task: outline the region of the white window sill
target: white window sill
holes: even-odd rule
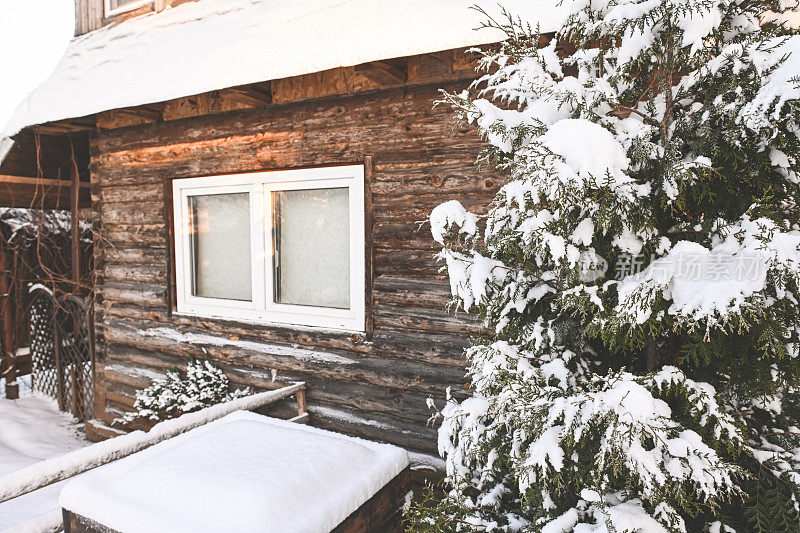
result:
[[[365,331],[355,328],[320,326],[265,320],[243,317],[236,317],[228,315],[203,312],[193,312],[183,310],[171,312],[173,316],[184,318],[196,318],[214,320],[219,320],[227,322],[271,328],[313,333],[317,333],[351,337],[356,334],[359,338],[358,344],[364,342]]]

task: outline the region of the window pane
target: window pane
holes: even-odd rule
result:
[[[252,299],[251,255],[250,242],[250,206],[248,193],[234,193],[197,196],[190,197],[190,219],[193,225],[192,238],[192,294],[196,296],[249,301]]]
[[[350,254],[349,197],[347,188],[317,189],[273,192],[275,220],[275,301],[279,303],[348,309],[350,305]]]

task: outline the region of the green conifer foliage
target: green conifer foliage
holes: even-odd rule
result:
[[[154,420],[162,420],[177,417],[183,414],[252,394],[249,388],[232,390],[228,379],[224,372],[208,360],[193,358],[189,361],[185,375],[173,369],[167,372],[164,378],[154,380],[150,386],[137,391],[134,406],[135,411],[123,418],[122,422],[129,422],[137,418],[144,418]]]
[[[473,394],[463,402],[450,398],[440,412],[439,448],[447,464],[446,495],[430,493],[408,512],[411,531],[673,532],[800,531],[800,432],[797,415],[800,368],[800,231],[797,206],[800,180],[800,34],[783,22],[789,5],[776,0],[568,0],[570,15],[556,35],[544,35],[509,14],[488,19],[487,25],[505,31],[509,40],[481,60],[482,75],[469,91],[443,97],[462,120],[475,125],[488,143],[478,162],[509,179],[483,216],[468,212],[456,199],[443,203],[431,215],[431,226],[457,305],[482,317],[493,337],[467,349]]]

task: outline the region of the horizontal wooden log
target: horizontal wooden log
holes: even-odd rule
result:
[[[336,96],[311,102],[297,102],[256,110],[242,110],[175,121],[169,123],[127,128],[99,134],[97,142],[98,152],[102,154],[123,150],[128,151],[211,139],[232,138],[248,132],[266,131],[265,125],[269,125],[271,131],[290,131],[296,123],[306,127],[321,126],[332,123],[330,119],[339,119],[345,123],[337,123],[334,133],[346,130],[348,125],[362,123],[360,130],[370,130],[371,126],[377,127],[388,118],[394,120],[393,129],[399,125],[410,135],[417,131],[424,131],[423,127],[415,118],[422,115],[435,124],[440,133],[450,130],[449,112],[443,107],[434,109],[432,104],[441,97],[438,89],[460,91],[466,86],[465,82],[457,82],[344,96]],[[480,146],[480,141],[476,139],[475,146]]]
[[[105,224],[163,224],[163,200],[156,201],[142,201],[126,204],[117,205],[112,209],[110,205],[104,204],[102,208],[99,212],[101,221]]]
[[[162,247],[158,248],[151,246],[144,246],[146,247],[132,245],[124,246],[120,244],[110,242],[101,235],[96,243],[102,247],[103,259],[105,263],[112,263],[117,262],[121,264],[166,264],[167,251],[165,242]]]
[[[414,278],[386,275],[375,277],[373,285],[375,303],[382,304],[405,305],[435,309],[443,311],[451,299],[449,281],[426,277],[422,278]]]
[[[436,428],[418,424],[400,423],[389,417],[383,417],[379,415],[372,415],[367,418],[352,410],[310,405],[309,409],[313,425],[319,427],[352,435],[372,440],[394,443],[411,450],[429,454],[437,454],[436,443]]]
[[[163,184],[156,182],[150,183],[140,183],[136,185],[131,184],[123,187],[107,186],[101,188],[101,198],[104,204],[104,209],[110,209],[112,206],[120,204],[138,204],[141,202],[163,202]]]
[[[133,248],[153,250],[166,249],[165,228],[163,224],[104,224],[102,234],[104,240],[115,248],[120,249],[129,249]]]
[[[307,381],[309,401],[314,404],[351,409],[365,417],[375,414],[381,414],[409,422],[426,423],[431,414],[426,405],[428,394],[417,394],[407,391],[400,391],[344,380],[323,379],[312,372],[302,373],[272,372],[224,363],[220,365],[235,387],[249,387],[256,391],[276,389],[289,383],[311,379]],[[117,360],[110,360],[103,370],[107,383],[108,401],[121,407],[132,409],[136,390],[142,389],[150,385],[153,379],[166,374],[164,372]],[[435,395],[438,400],[443,400],[444,394]],[[176,369],[185,372],[185,367]]]
[[[142,327],[155,327],[166,324],[176,326],[197,328],[196,330],[218,335],[232,335],[242,337],[253,335],[266,342],[285,342],[307,347],[317,347],[323,349],[344,350],[377,357],[408,359],[461,368],[465,366],[463,351],[470,343],[469,337],[460,333],[450,334],[436,334],[415,330],[381,330],[376,331],[372,342],[353,343],[348,334],[336,335],[332,333],[296,330],[289,327],[277,328],[267,325],[243,324],[225,320],[174,316],[167,318],[165,310],[154,311],[152,308],[127,306],[116,302],[104,310],[103,316],[106,321],[122,320],[127,324],[138,324]]]
[[[482,334],[482,328],[472,317],[465,315],[461,318],[445,312],[407,306],[394,306],[379,304],[374,307],[375,325],[376,329],[401,330],[410,330],[430,332],[443,332],[459,334],[465,336]]]
[[[435,277],[439,272],[441,266],[435,259],[432,253],[428,250],[419,251],[417,250],[388,250],[377,248],[374,253],[373,263],[376,275],[386,275],[397,274],[409,276],[424,276]]]
[[[316,346],[322,348],[342,349],[357,352],[371,352],[371,345],[362,341],[353,342],[349,332],[339,332],[265,324],[246,323],[214,318],[183,316],[175,313],[169,318],[161,307],[149,308],[145,305],[133,305],[128,303],[112,301],[106,304],[105,315],[108,321],[121,320],[129,325],[136,324],[143,328],[165,325],[194,328],[196,330],[221,335],[230,335],[242,337],[255,336],[266,342],[281,342],[306,346]]]
[[[381,357],[402,358],[439,365],[454,366],[463,370],[466,366],[466,361],[463,354],[465,349],[470,345],[469,337],[462,335],[433,334],[428,332],[379,329],[374,335],[372,348],[375,355]]]
[[[465,382],[463,368],[434,365],[425,362],[365,356],[357,353],[296,347],[271,343],[261,343],[252,339],[238,339],[220,346],[220,340],[207,342],[189,332],[186,342],[178,342],[170,335],[163,337],[157,332],[152,336],[143,334],[137,329],[107,323],[104,329],[105,338],[108,345],[108,359],[122,359],[128,353],[141,360],[150,354],[152,365],[160,365],[162,369],[175,368],[175,360],[188,360],[189,356],[202,357],[209,355],[222,362],[260,369],[276,369],[281,372],[310,372],[327,379],[346,379],[401,390],[415,390],[427,394],[440,393],[446,386]]]
[[[130,282],[117,282],[107,281],[103,286],[102,292],[106,302],[123,302],[136,303],[147,306],[155,306],[166,305],[164,301],[164,294],[165,288],[161,285],[152,285],[144,283]]]
[[[152,265],[134,264],[130,265],[118,264],[106,264],[102,270],[102,274],[105,280],[111,282],[135,282],[151,285],[165,285],[167,276],[166,268]]]

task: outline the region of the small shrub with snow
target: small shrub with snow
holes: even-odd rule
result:
[[[411,531],[537,531],[552,533],[800,532],[800,225],[800,34],[782,24],[788,3],[762,0],[570,0],[570,16],[554,37],[540,34],[512,16],[487,23],[505,31],[510,39],[481,59],[483,75],[469,92],[444,96],[460,118],[476,126],[488,144],[479,161],[509,180],[480,217],[452,199],[433,210],[431,225],[457,304],[480,315],[494,336],[467,349],[472,390],[469,398],[449,398],[440,413],[439,450],[447,462],[446,496],[430,495],[408,511]]]
[[[127,415],[123,420],[130,421],[136,418],[145,418],[153,420],[163,420],[252,394],[249,388],[232,390],[227,376],[209,361],[201,359],[193,359],[189,362],[185,376],[177,371],[169,371],[165,378],[156,380],[147,388],[137,391],[134,407],[136,411]]]

